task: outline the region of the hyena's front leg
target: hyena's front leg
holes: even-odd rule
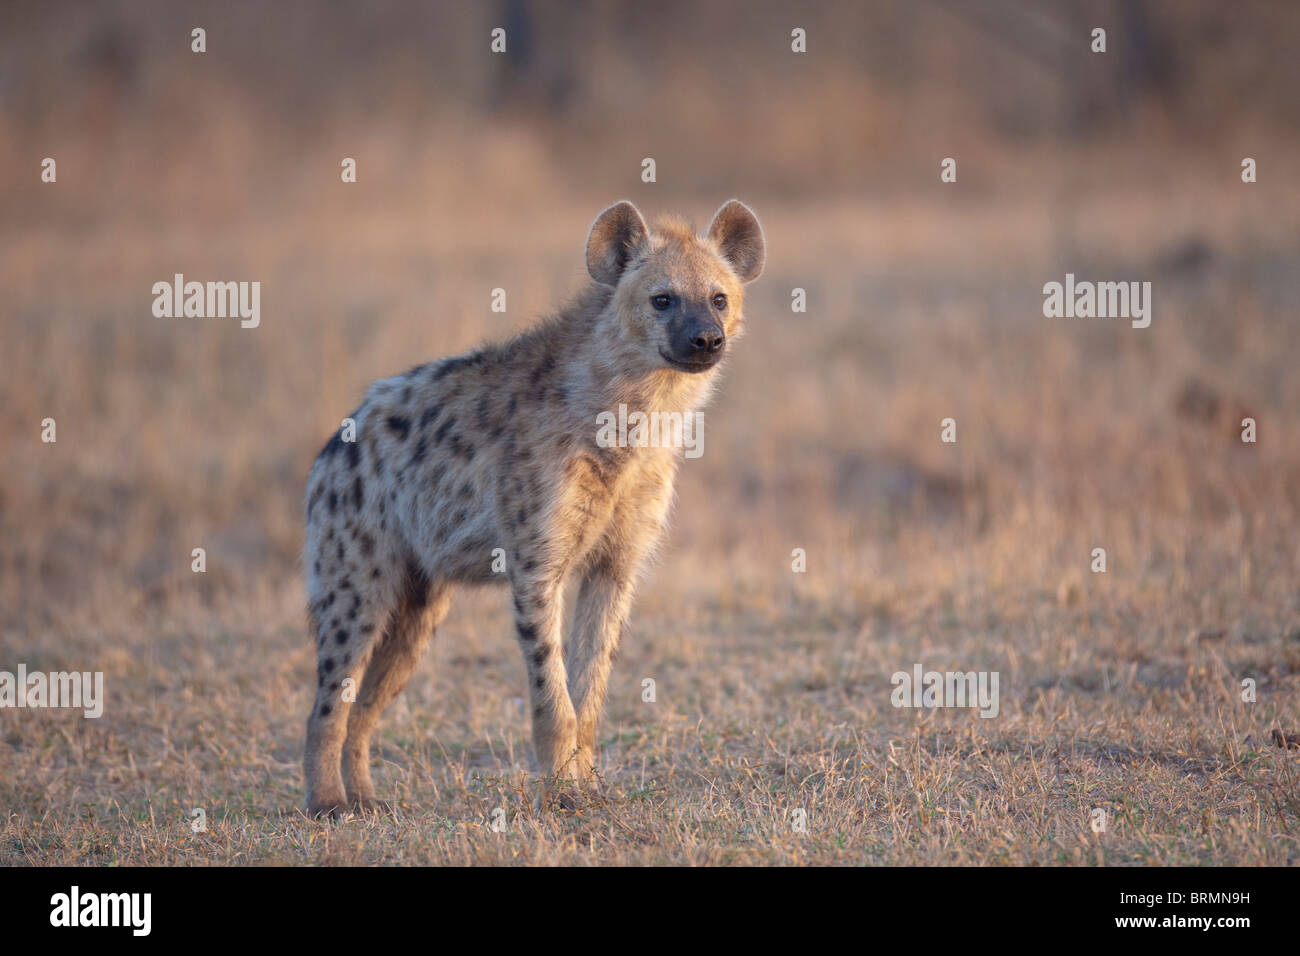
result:
[[[627,505],[614,510],[601,538],[594,549],[580,586],[569,649],[570,691],[577,720],[577,744],[583,773],[589,773],[594,768],[596,731],[611,665],[630,610],[637,571],[660,538],[670,508],[675,464],[668,458],[660,468],[646,471],[637,485],[627,491]]]
[[[570,693],[577,721],[577,762],[581,773],[588,774],[594,769],[596,729],[603,704],[607,680],[615,652],[630,609],[633,587],[633,572],[623,564],[611,558],[600,558],[588,570],[581,581],[569,650]]]
[[[541,773],[575,779],[576,719],[568,691],[562,648],[562,579],[554,575],[540,575],[518,569],[511,577],[517,634],[525,662],[529,684],[535,753]]]

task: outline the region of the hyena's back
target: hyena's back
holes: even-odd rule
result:
[[[355,441],[346,441],[341,427],[316,460],[308,482],[306,556],[309,598],[313,611],[335,586],[365,592],[365,581],[388,579],[387,567],[408,562],[428,577],[464,583],[504,582],[505,577],[492,571],[494,549],[506,546],[545,496],[544,480],[555,468],[535,458],[537,446],[555,451],[573,443],[573,435],[595,434],[589,422],[569,422],[568,387],[554,378],[558,350],[564,347],[562,326],[554,322],[504,345],[491,346],[420,366],[402,375],[374,383],[354,414]],[[619,450],[598,447],[572,449],[608,460]]]

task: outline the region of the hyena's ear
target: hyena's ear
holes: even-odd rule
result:
[[[586,242],[586,262],[589,273],[595,281],[607,286],[616,286],[620,276],[636,248],[647,236],[647,227],[640,213],[630,201],[622,200],[608,207],[593,222]]]
[[[724,204],[717,212],[709,228],[708,235],[717,242],[724,256],[742,282],[750,282],[761,274],[765,260],[765,236],[756,215],[744,203],[733,199]]]

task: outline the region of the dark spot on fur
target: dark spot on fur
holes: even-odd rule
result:
[[[358,443],[355,441],[345,443],[346,449],[346,455],[349,468],[356,469],[360,462],[360,451]]]
[[[388,416],[387,421],[388,427],[399,439],[404,441],[407,437],[410,431],[410,420],[401,416]]]
[[[359,544],[363,555],[368,557],[373,554],[375,543],[373,537],[368,533],[363,533],[359,539]]]
[[[535,402],[545,401],[547,388],[544,380],[551,375],[556,366],[556,359],[553,353],[548,350],[542,357],[538,365],[534,367],[530,377],[531,388],[528,397]]]
[[[434,438],[435,444],[440,444],[446,437],[450,430],[454,427],[456,420],[454,416],[443,423],[435,433]]]
[[[337,643],[341,645],[345,644],[347,641],[347,633],[344,629],[339,629],[335,636]]]
[[[553,647],[548,643],[544,643],[537,646],[533,654],[533,662],[535,667],[540,668],[545,665],[550,656]]]
[[[630,453],[629,448],[609,447],[596,447],[595,452],[596,459],[607,473],[616,475],[626,462]]]
[[[408,384],[403,388],[400,399],[402,404],[409,404],[412,394],[412,387]]]
[[[355,509],[360,510],[363,502],[363,483],[359,474],[355,479],[353,484],[352,493],[353,505]]]
[[[437,381],[445,376],[462,368],[481,365],[484,361],[483,353],[472,353],[467,355],[457,356],[443,360],[431,376],[432,381]]]
[[[440,409],[435,406],[429,406],[422,412],[419,422],[419,428],[423,430],[427,429],[430,425],[439,415]]]
[[[338,494],[334,491],[329,492],[328,505],[329,513],[333,514],[337,511],[338,501]],[[331,537],[333,533],[331,530]]]
[[[431,579],[415,561],[411,560],[407,562],[406,589],[404,599],[408,607],[413,610],[421,610],[427,606],[430,597]]]
[[[339,451],[343,444],[342,433],[341,427],[330,439],[319,454],[317,460],[332,458],[335,453]]]
[[[325,673],[331,673],[336,663],[332,658],[323,658],[320,662],[320,669]]]
[[[320,712],[321,716],[328,716],[331,712],[331,706],[328,704],[322,704],[320,708]]]
[[[530,379],[531,384],[538,385],[544,377],[548,376],[554,369],[556,365],[556,360],[554,354],[548,350],[542,357],[540,362],[533,370]]]
[[[530,644],[536,640],[536,630],[534,626],[530,624],[521,624],[517,626],[520,640]]]
[[[427,453],[427,443],[425,438],[421,437],[418,442],[416,447],[411,456],[410,463],[413,466],[420,464],[425,460]]]

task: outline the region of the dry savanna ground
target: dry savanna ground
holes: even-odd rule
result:
[[[521,326],[580,282],[582,230],[603,197],[573,198],[523,232],[485,213],[471,231],[417,215],[403,232],[391,210],[358,210],[346,236],[301,220],[121,229],[113,237],[65,226],[25,237],[0,264],[11,301],[5,332],[2,664],[105,672],[107,705],[98,721],[59,711],[0,711],[0,861],[13,864],[512,863],[559,864],[1290,864],[1300,859],[1297,753],[1273,746],[1271,731],[1300,731],[1300,570],[1294,244],[1232,187],[1183,206],[1175,180],[1080,210],[1069,238],[1076,273],[1150,275],[1156,287],[1152,325],[1042,318],[1040,284],[1065,273],[1059,235],[1042,206],[1003,195],[984,200],[832,205],[756,202],[768,229],[771,260],[750,301],[751,324],[708,416],[704,456],[685,465],[670,545],[645,583],[613,677],[602,735],[604,792],[576,815],[536,808],[522,670],[502,592],[464,593],[376,739],[376,783],[398,812],[326,824],[302,816],[299,756],[314,674],[298,579],[302,482],[316,450],[369,380]],[[175,250],[203,244],[211,272],[263,278],[263,325],[152,319],[147,278],[171,274]],[[893,708],[889,676],[912,667],[1000,672],[1000,713]],[[508,287],[508,313],[490,313],[488,289]],[[57,418],[58,443],[40,444],[36,422]],[[1239,418],[1257,418],[1259,443],[1241,443]],[[808,290],[808,313],[790,312],[791,288]],[[957,444],[939,442],[942,418],[957,420]],[[207,573],[190,572],[191,548],[207,549]],[[1108,572],[1090,572],[1092,548],[1106,547]],[[1256,701],[1242,702],[1242,678],[1257,682]],[[806,551],[807,571],[792,571],[793,549]]]

